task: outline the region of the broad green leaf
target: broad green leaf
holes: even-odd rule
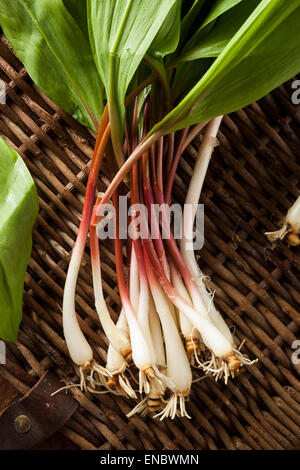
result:
[[[220,16],[229,10],[242,1],[246,3],[250,0],[215,0],[215,1],[210,9],[208,14],[205,18],[201,26],[201,28],[203,28]]]
[[[111,127],[112,139],[116,156],[120,163],[122,159],[123,147],[122,138],[123,134],[125,109],[124,102],[126,91],[133,76],[143,58],[160,29],[165,19],[176,0],[113,0],[109,1],[103,0],[88,0],[88,20],[91,44],[94,52],[98,69],[105,87],[108,100]]]
[[[163,57],[174,52],[176,49],[179,41],[180,35],[180,27],[181,23],[180,19],[181,13],[181,0],[176,0],[175,4],[173,5],[163,23],[149,49],[147,54],[153,55],[157,55]]]
[[[185,43],[184,42],[191,29],[198,18],[198,15],[206,1],[207,0],[195,0],[189,11],[186,14],[182,20],[181,25],[181,43]]]
[[[188,49],[199,42],[196,38],[202,38],[203,29],[205,29],[205,34],[209,32],[211,27],[217,18],[218,18],[236,5],[242,2],[247,3],[249,0],[206,0],[195,0],[191,8],[182,21],[181,45],[185,44],[187,35],[191,38],[193,37],[192,43]],[[198,28],[195,32],[193,27],[194,23],[198,24]]]
[[[260,2],[260,0],[249,0],[241,2],[218,18],[212,28],[200,28],[186,45],[181,55],[177,60],[177,63],[194,60],[206,57],[217,57],[222,51],[229,41],[239,29],[254,10]]]
[[[96,126],[101,115],[103,106],[102,99],[101,83],[89,44],[77,24],[65,8],[61,0],[0,0],[0,23],[8,40],[25,66],[30,76],[40,89],[55,102],[82,123],[92,128]]]
[[[89,37],[88,33],[87,14],[87,0],[63,0],[63,2],[66,8],[72,16],[80,28],[87,38]]]
[[[241,108],[260,98],[279,85],[294,76],[300,69],[300,56],[299,52],[300,36],[300,0],[295,0],[288,2],[281,0],[263,0],[228,44],[205,74],[181,102],[153,130],[161,129],[165,132],[177,130],[212,118],[216,116],[229,113]]]
[[[16,341],[18,328],[22,317],[22,303],[24,280],[32,246],[32,228],[38,212],[38,200],[35,185],[21,157],[0,138],[0,339],[7,341]]]

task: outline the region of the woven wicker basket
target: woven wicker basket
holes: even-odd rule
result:
[[[205,244],[199,262],[210,279],[210,286],[215,292],[215,302],[230,325],[234,325],[236,338],[246,341],[243,351],[260,361],[226,385],[208,378],[193,385],[188,411],[193,419],[159,421],[148,416],[144,418],[136,416],[128,420],[126,415],[133,403],[113,395],[93,396],[72,388],[70,392],[81,405],[60,432],[84,449],[293,449],[300,440],[300,383],[297,377],[300,366],[291,362],[292,344],[297,338],[300,324],[300,250],[281,244],[272,251],[263,232],[275,230],[279,221],[299,193],[300,169],[300,108],[291,104],[291,84],[287,83],[258,102],[240,111],[225,117],[219,135],[220,144],[217,148],[206,179],[202,200],[205,205]],[[24,395],[47,369],[51,368],[60,378],[75,376],[63,337],[60,309],[67,266],[78,228],[94,140],[94,136],[55,105],[34,86],[23,67],[2,37],[0,44],[0,78],[7,83],[7,104],[0,106],[0,133],[22,156],[35,180],[39,195],[40,213],[33,232],[34,244],[25,282],[24,315],[17,345],[8,344],[7,367],[0,366],[0,374]],[[88,250],[80,274],[77,292],[77,310],[82,328],[100,361],[105,359],[106,340],[99,327],[94,307]],[[103,280],[106,299],[115,318],[120,306],[112,247],[108,244],[103,247]],[[180,163],[174,195],[179,202],[183,201],[192,170],[198,144],[197,138],[189,147]],[[110,178],[104,165],[98,188],[104,190]]]

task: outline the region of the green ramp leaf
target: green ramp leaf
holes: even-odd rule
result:
[[[63,2],[66,8],[72,16],[80,28],[87,38],[89,37],[88,34],[87,12],[87,1],[85,0],[63,0]]]
[[[195,60],[202,58],[213,57],[217,57],[222,51],[229,41],[240,28],[246,20],[255,9],[260,2],[260,0],[249,0],[238,3],[236,6],[222,14],[222,16],[218,17],[213,26],[213,27],[201,27],[194,35],[186,45],[181,55],[177,60],[178,63]]]
[[[182,21],[181,32],[181,42],[184,42],[187,35],[190,35],[190,31],[195,23],[199,25],[197,30],[192,36],[196,39],[200,33],[200,38],[202,35],[202,31],[205,27],[205,33],[209,32],[209,31],[215,20],[233,7],[242,2],[247,3],[248,0],[213,0],[215,1],[207,0],[195,0],[192,6],[188,12],[184,17]]]
[[[213,4],[203,22],[200,29],[204,28],[207,25],[215,20],[220,16],[224,14],[224,13],[243,1],[245,3],[249,2],[247,1],[249,0],[216,0]]]
[[[20,59],[24,64],[30,76],[40,89],[56,103],[83,124],[92,128],[97,127],[103,108],[103,101],[101,83],[89,44],[79,27],[63,5],[62,0],[4,0],[0,0],[0,23],[5,35]]]
[[[0,138],[0,339],[7,341],[16,341],[18,328],[22,317],[22,303],[24,279],[32,247],[32,228],[38,212],[38,200],[35,185],[21,157]]]
[[[91,44],[94,52],[98,69],[105,87],[108,100],[113,146],[119,165],[123,162],[123,134],[125,110],[124,103],[126,91],[134,74],[147,51],[160,29],[165,19],[176,0],[88,0],[88,20]]]
[[[260,98],[282,83],[294,76],[300,69],[300,56],[299,52],[300,36],[300,0],[295,0],[288,2],[281,0],[263,0],[242,26],[204,75],[186,96],[152,131],[161,130],[166,133],[186,127],[241,108]]]
[[[194,24],[198,19],[198,15],[206,1],[204,0],[195,0],[191,7],[188,11],[184,16],[181,22],[181,41],[182,45],[186,40],[186,37],[189,35],[192,28]]]
[[[152,43],[148,51],[148,54],[155,55],[163,57],[175,51],[179,42],[180,37],[181,15],[181,0],[177,0],[172,7],[169,12]]]

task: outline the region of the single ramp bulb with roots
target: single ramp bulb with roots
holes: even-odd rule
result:
[[[287,213],[282,222],[282,227],[278,230],[271,232],[265,232],[265,234],[271,243],[275,243],[280,240],[287,239],[288,244],[292,246],[296,246],[300,245],[300,240],[299,236],[300,230],[300,195],[289,209]]]

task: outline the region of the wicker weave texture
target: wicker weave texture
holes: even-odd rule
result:
[[[205,204],[205,244],[199,255],[201,268],[210,278],[210,287],[215,293],[215,302],[239,341],[247,339],[242,351],[260,361],[226,385],[207,378],[194,384],[187,408],[192,419],[158,421],[150,416],[127,419],[126,414],[132,408],[132,402],[110,394],[94,396],[82,393],[76,388],[70,390],[81,406],[61,432],[84,449],[294,449],[300,438],[300,365],[292,362],[292,343],[299,338],[300,316],[300,250],[281,244],[272,251],[263,232],[274,230],[300,191],[300,108],[291,103],[291,83],[287,83],[256,103],[224,118],[219,137],[220,144],[217,148],[206,179],[201,202]],[[0,106],[0,134],[20,153],[34,178],[39,194],[40,212],[33,232],[34,244],[25,282],[24,301],[24,315],[17,345],[8,345],[8,365],[0,367],[0,374],[22,393],[26,392],[49,366],[63,379],[75,377],[62,334],[61,307],[66,272],[79,225],[94,136],[55,105],[33,85],[25,70],[2,37],[0,44],[0,78],[6,83],[7,104]],[[87,248],[79,278],[76,301],[80,324],[100,362],[105,363],[106,339],[100,328],[94,308],[89,252]],[[112,246],[107,242],[102,250],[104,292],[112,315],[115,319],[120,308]],[[177,201],[183,203],[199,143],[197,138],[187,149],[179,165],[174,196]],[[110,179],[104,163],[98,190],[105,190]]]

